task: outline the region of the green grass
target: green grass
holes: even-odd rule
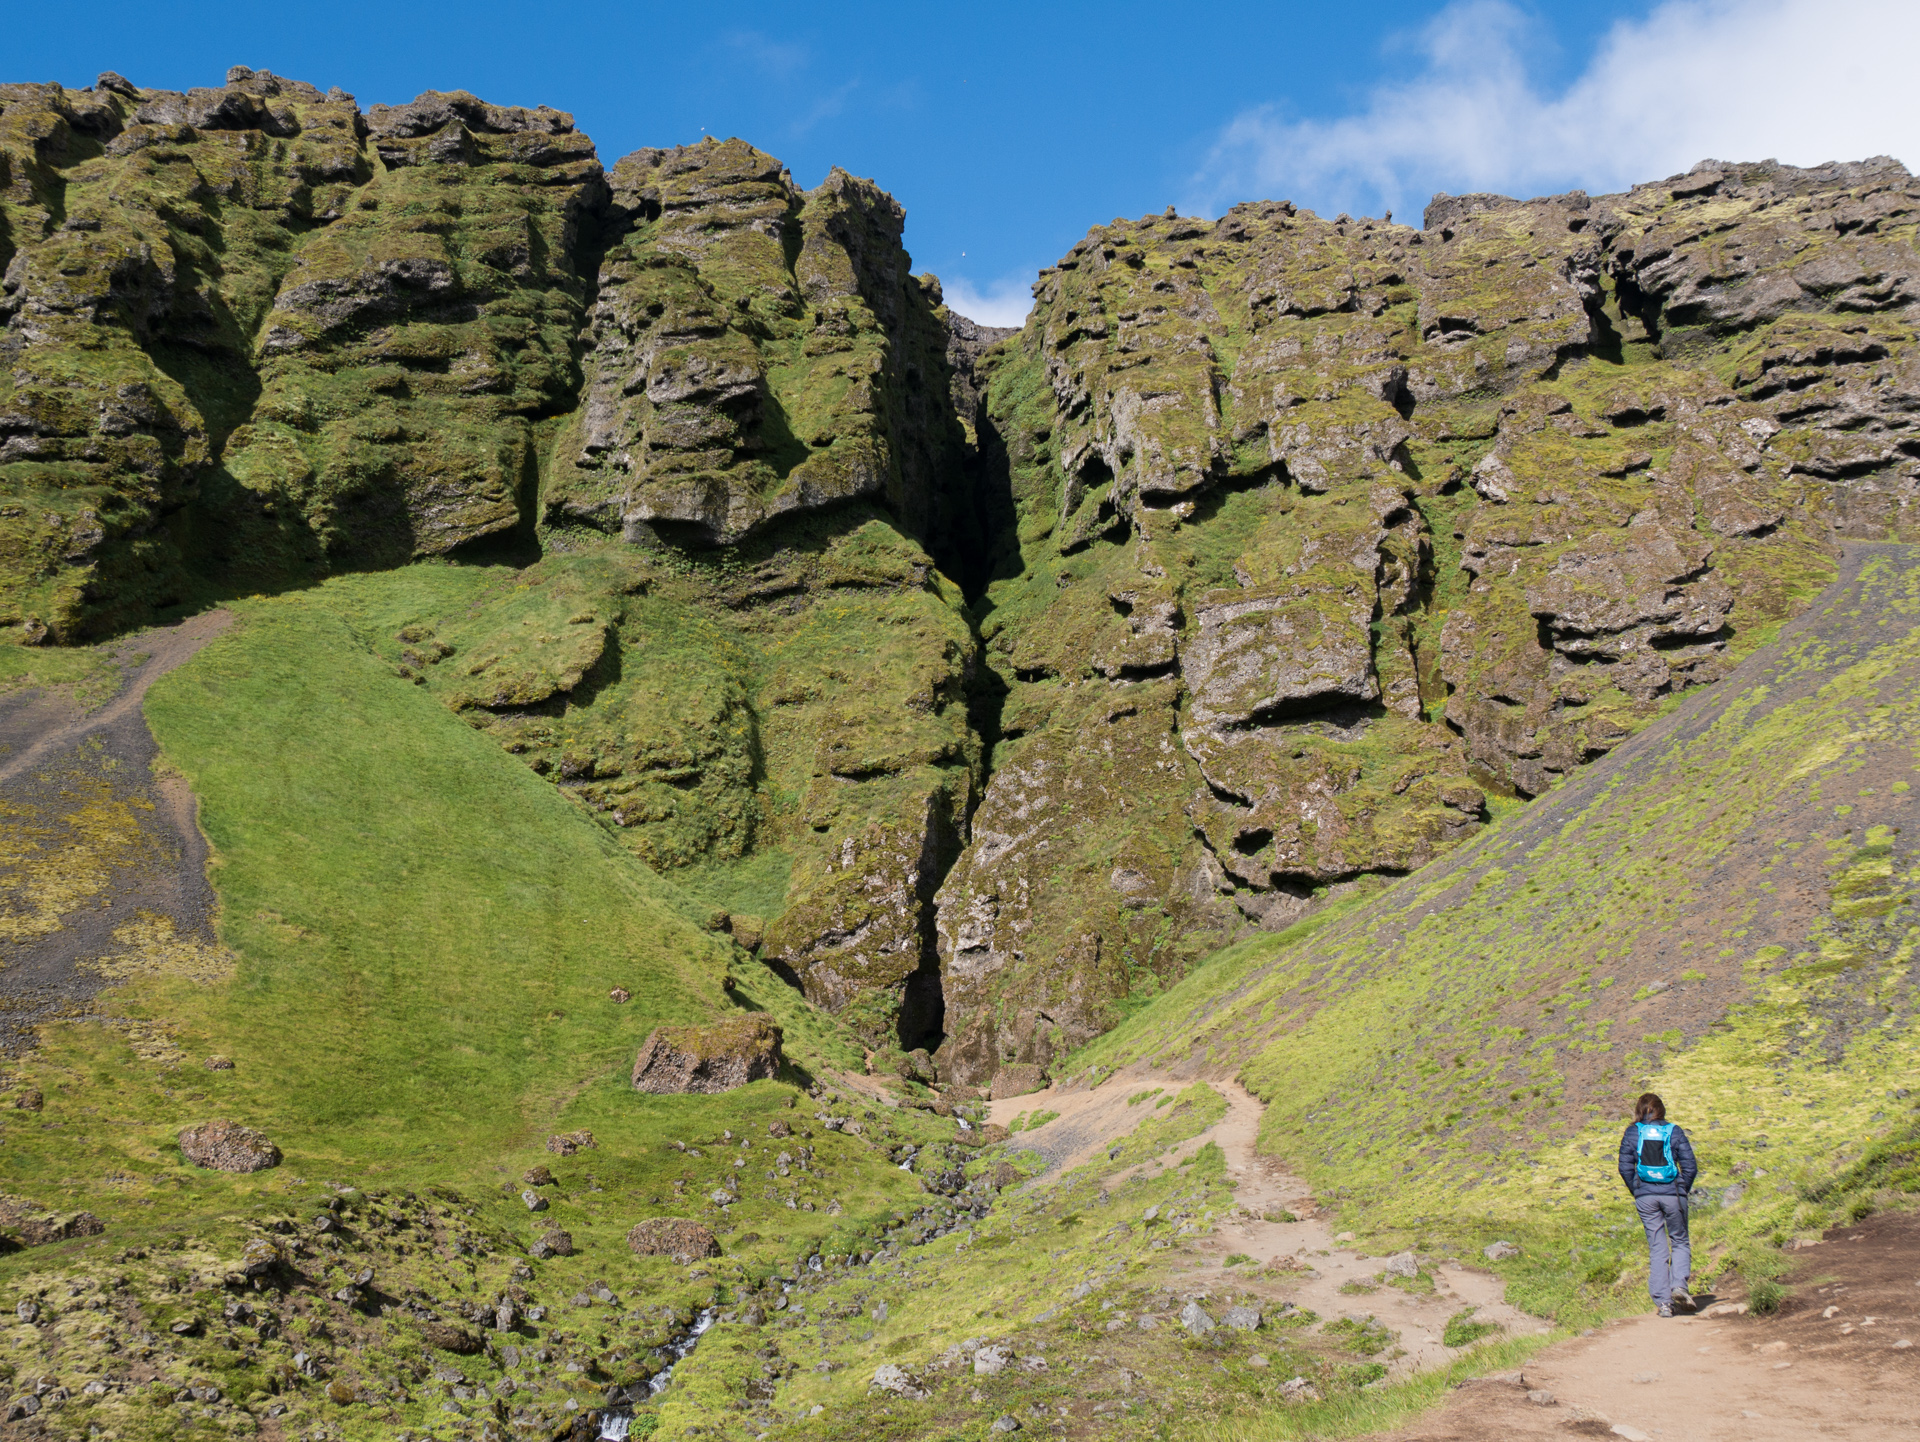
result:
[[[493,1179],[503,1159],[537,1153],[547,1133],[585,1127],[644,1151],[667,1114],[694,1104],[634,1096],[625,1075],[640,1042],[656,1023],[698,1021],[732,1007],[720,985],[730,963],[743,967],[741,997],[788,1022],[791,1048],[813,1064],[858,1062],[834,1027],[699,923],[707,908],[651,872],[563,795],[378,660],[361,638],[430,601],[449,607],[480,578],[460,567],[429,566],[334,581],[307,594],[237,604],[238,626],[153,688],[145,707],[166,759],[192,783],[212,850],[220,941],[239,958],[231,984],[208,987],[157,974],[115,993],[116,1011],[166,1030],[191,1063],[216,1052],[234,1059],[233,1071],[194,1074],[189,1087],[133,1057],[123,1033],[99,1026],[54,1025],[26,1070],[44,1083],[49,1106],[40,1123],[9,1127],[9,1182],[55,1206],[62,1195],[115,1212],[95,1191],[101,1174],[158,1174],[162,1214],[185,1214],[289,1176],[348,1175],[388,1186]],[[280,1172],[235,1179],[182,1169],[171,1138],[180,1127],[218,1114],[262,1128],[287,1154]],[[87,1106],[101,1106],[105,1120],[70,1130]],[[607,995],[618,984],[634,995],[623,1007]]]
[[[102,698],[110,692],[118,676],[102,647],[25,646],[0,642],[0,694],[19,688],[77,687],[83,700]]]
[[[1443,1402],[1452,1388],[1469,1379],[1513,1369],[1559,1338],[1556,1334],[1487,1343],[1446,1366],[1428,1370],[1383,1387],[1344,1391],[1323,1401],[1272,1408],[1250,1422],[1235,1421],[1196,1429],[1192,1435],[1210,1442],[1313,1442],[1390,1431]]]
[[[1449,1317],[1443,1330],[1442,1343],[1449,1348],[1459,1348],[1472,1345],[1480,1340],[1501,1330],[1498,1324],[1472,1320],[1477,1309],[1470,1306]]]

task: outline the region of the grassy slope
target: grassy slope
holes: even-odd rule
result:
[[[222,939],[244,958],[235,987],[207,1003],[207,1044],[234,1057],[235,1101],[264,1125],[300,1128],[284,1140],[297,1153],[308,1129],[321,1133],[312,1144],[360,1161],[433,1149],[477,1157],[555,1127],[581,1088],[611,1078],[655,1022],[696,1020],[720,1005],[724,945],[700,933],[666,886],[631,862],[560,796],[368,655],[351,630],[408,589],[461,587],[472,579],[455,568],[420,567],[388,577],[360,577],[244,615],[240,632],[158,687],[146,708],[160,742],[193,784],[218,861]],[[634,992],[634,1005],[615,1008],[606,997],[616,983]]]
[[[1374,1228],[1550,1236],[1575,1248],[1570,1276],[1533,1278],[1547,1309],[1562,1307],[1581,1278],[1610,1279],[1630,1250],[1614,1215],[1613,1151],[1627,1100],[1645,1085],[1660,1089],[1701,1150],[1706,1206],[1744,1189],[1705,1226],[1709,1241],[1737,1248],[1786,1228],[1820,1227],[1841,1207],[1872,1204],[1871,1192],[1823,1192],[1826,1180],[1879,1137],[1912,1129],[1909,1106],[1891,1097],[1920,1059],[1908,962],[1919,934],[1906,888],[1918,868],[1900,827],[1910,822],[1920,680],[1920,582],[1907,551],[1887,547],[1750,668],[1469,847],[1373,897],[1228,950],[1129,1022],[1075,1055],[1074,1070],[1194,1053],[1237,1072],[1270,1103],[1262,1141]]]
[[[199,1328],[160,1347],[158,1381],[57,1415],[60,1428],[105,1425],[130,1438],[165,1432],[173,1409],[148,1406],[184,1382],[211,1383],[257,1412],[279,1400],[295,1434],[322,1422],[349,1438],[391,1436],[396,1426],[467,1436],[476,1419],[443,1413],[431,1372],[452,1364],[481,1386],[515,1377],[514,1402],[563,1427],[565,1398],[588,1410],[702,1302],[771,1302],[766,1277],[817,1251],[831,1259],[819,1289],[765,1328],[719,1327],[640,1426],[670,1436],[691,1423],[733,1435],[743,1390],[771,1366],[791,1370],[772,1409],[802,1436],[922,1436],[932,1413],[896,1414],[865,1383],[882,1360],[919,1367],[966,1334],[1000,1336],[1051,1350],[1054,1374],[948,1378],[933,1412],[970,1436],[1001,1410],[1082,1400],[1071,1370],[1122,1357],[1159,1377],[1152,1407],[1100,1371],[1112,1434],[1153,1436],[1168,1412],[1256,1418],[1289,1375],[1315,1375],[1338,1411],[1377,1370],[1306,1327],[1200,1345],[1175,1329],[1110,1337],[1099,1304],[1178,1309],[1158,1288],[1166,1228],[1110,1229],[1150,1207],[1202,1218],[1232,1201],[1217,1150],[1107,1191],[1115,1175],[1216,1117],[1220,1098],[1198,1086],[1164,1110],[1142,1106],[1141,1134],[1043,1194],[1010,1191],[977,1227],[864,1270],[830,1262],[928,1199],[883,1147],[911,1139],[937,1169],[953,1125],[925,1114],[834,1102],[868,1137],[815,1129],[789,1086],[765,1082],[718,1098],[636,1098],[623,1083],[633,1044],[656,1018],[705,1016],[725,1005],[718,983],[731,961],[739,994],[776,1012],[806,1065],[856,1061],[836,1027],[696,926],[707,910],[646,870],[591,818],[379,657],[373,645],[415,614],[453,612],[499,578],[486,570],[428,564],[240,605],[238,627],[156,688],[147,708],[168,760],[191,778],[213,846],[222,951],[146,944],[109,998],[124,1021],[55,1024],[22,1072],[48,1095],[43,1115],[9,1114],[5,1132],[8,1184],[54,1207],[89,1206],[109,1221],[107,1236],[0,1257],[0,1367],[116,1377],[128,1365],[83,1299],[132,1284],[142,1324],[165,1337],[179,1319]],[[504,1291],[532,1233],[552,1223],[571,1233],[579,1255],[537,1263],[525,1290],[552,1310],[540,1342],[588,1371],[434,1352],[407,1318],[370,1318],[320,1296],[372,1265],[382,1294],[424,1299],[443,1319]],[[341,1211],[345,1245],[303,1261],[311,1290],[264,1298],[285,1329],[269,1341],[219,1317],[233,1290],[217,1284],[255,1223],[285,1216],[309,1239],[311,1214],[334,1194],[321,1181],[357,1184]],[[711,1215],[704,1194],[725,1179],[746,1185],[723,1228],[726,1256],[693,1271],[628,1256],[621,1235],[641,1215]],[[288,1152],[281,1168],[236,1178],[186,1167],[170,1143],[178,1127],[213,1114],[263,1126]],[[537,1218],[519,1203],[519,1173],[542,1161],[560,1177]],[[814,1170],[762,1187],[766,1150],[813,1148]],[[558,1159],[540,1149],[546,1132],[585,1126],[599,1139],[594,1151]],[[623,1300],[585,1313],[564,1299],[603,1278]],[[52,1328],[9,1325],[19,1297],[56,1310]],[[321,1356],[323,1377],[300,1383],[283,1369],[298,1350]],[[748,1171],[733,1170],[727,1131],[756,1141]],[[236,1059],[233,1072],[204,1072],[198,1062],[215,1051]],[[796,1128],[794,1140],[766,1141],[770,1120]],[[613,981],[635,992],[627,1008],[607,1003]],[[1266,1370],[1245,1364],[1254,1349],[1279,1359]],[[816,1206],[789,1211],[774,1190]]]
[[[657,1021],[696,1021],[732,1008],[721,979],[738,964],[734,1000],[773,1012],[804,1070],[859,1063],[842,1031],[696,921],[710,910],[655,875],[558,791],[377,658],[367,643],[410,615],[449,608],[495,578],[482,569],[432,565],[337,580],[300,595],[237,604],[238,626],[152,690],[146,708],[167,760],[191,780],[213,851],[220,948],[135,936],[95,1017],[51,1024],[11,1080],[45,1091],[44,1113],[6,1113],[4,1188],[61,1211],[85,1206],[107,1221],[106,1236],[0,1256],[0,1291],[11,1299],[67,1294],[56,1278],[125,1289],[131,1256],[134,1292],[156,1331],[182,1309],[204,1329],[166,1344],[162,1378],[212,1377],[234,1401],[262,1397],[295,1349],[319,1350],[352,1387],[389,1388],[432,1361],[410,1328],[294,1309],[281,1339],[224,1351],[218,1285],[255,1223],[287,1214],[302,1224],[340,1182],[374,1193],[345,1212],[351,1249],[375,1265],[389,1294],[495,1296],[537,1230],[555,1223],[571,1232],[580,1254],[542,1264],[529,1289],[549,1304],[605,1278],[646,1311],[604,1321],[600,1354],[646,1357],[676,1315],[780,1260],[848,1247],[926,1201],[919,1181],[852,1136],[813,1133],[790,1082],[762,1082],[721,1097],[637,1097],[625,1080],[636,1046]],[[180,1128],[217,1115],[262,1128],[286,1153],[281,1167],[242,1177],[186,1165],[173,1142]],[[711,1216],[728,1245],[710,1280],[627,1252],[621,1237],[640,1217]],[[24,1325],[0,1328],[0,1371],[53,1364],[76,1376],[123,1371],[104,1331],[43,1333]],[[816,1153],[812,1169],[762,1186],[758,1150],[744,1173],[718,1148],[683,1154],[669,1140],[711,1143],[727,1128],[771,1152],[767,1128],[788,1120]],[[924,1144],[953,1134],[952,1122],[902,1109],[876,1125],[887,1137]],[[538,1218],[519,1202],[520,1173],[548,1162],[560,1179]],[[546,1135],[586,1127],[598,1145],[573,1159],[548,1155]],[[594,1406],[608,1374],[545,1378],[537,1402],[570,1385]],[[705,1197],[724,1180],[744,1189],[729,1219],[715,1216]],[[438,1402],[424,1397],[385,1419],[425,1420]],[[336,1414],[380,1431],[375,1414],[356,1408]],[[451,1245],[462,1229],[482,1240],[477,1254]],[[499,1362],[470,1358],[461,1365],[492,1378]],[[233,1058],[233,1071],[203,1070],[211,1054]],[[315,1285],[338,1286],[323,1252]],[[389,1229],[405,1201],[415,1231]],[[628,1006],[607,999],[615,983],[633,992]]]

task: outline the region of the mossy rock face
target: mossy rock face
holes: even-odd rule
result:
[[[885,192],[836,168],[814,192],[798,190],[779,161],[735,139],[631,154],[612,171],[612,206],[628,229],[606,252],[592,324],[594,357],[579,414],[560,440],[546,504],[550,513],[637,537],[649,528],[704,544],[731,544],[776,519],[863,498],[884,499],[910,532],[925,535],[950,506],[965,441],[945,390],[931,385],[946,369],[947,328],[935,312],[939,293],[911,276],[900,238],[905,214]]]
[[[1211,223],[1164,215],[1099,227],[1042,276],[1028,327],[986,360],[988,424],[1005,445],[1015,516],[983,609],[987,661],[1006,688],[991,786],[941,900],[941,946],[954,1062],[969,1081],[1108,1026],[1240,925],[1286,926],[1342,887],[1416,868],[1480,829],[1488,800],[1540,794],[1650,721],[1674,694],[1719,677],[1832,575],[1834,536],[1904,535],[1920,466],[1891,439],[1911,431],[1896,395],[1911,394],[1920,187],[1885,160],[1815,169],[1722,165],[1611,197],[1441,197],[1422,230],[1253,203]],[[1080,719],[1136,708],[1152,683],[1171,689],[1167,750],[1116,762],[1115,803],[1063,805],[1072,769],[1109,742]],[[1124,859],[1130,849],[1165,853],[1158,866]],[[1150,941],[1134,930],[1143,911],[1160,922]],[[1095,856],[1117,880],[1093,884]]]
[[[777,1076],[783,1064],[780,1028],[762,1015],[726,1019],[703,1026],[660,1027],[643,1043],[632,1069],[632,1086],[637,1090],[660,1094],[714,1094]]]

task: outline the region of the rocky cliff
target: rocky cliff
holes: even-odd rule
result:
[[[1543,791],[1747,652],[1829,575],[1835,537],[1909,537],[1920,459],[1915,182],[1885,159],[1813,170],[1713,162],[1620,196],[1438,197],[1420,229],[1260,202],[1208,222],[1168,215],[1099,227],[1040,279],[1027,329],[993,358],[988,413],[1009,458],[1018,528],[978,609],[987,663],[1006,691],[992,780],[939,905],[952,1069],[982,1080],[1008,1060],[1040,1064],[1093,1036],[1243,923],[1284,924],[1334,888],[1415,869],[1482,825],[1488,810]]]
[[[1040,279],[1027,327],[1011,337],[954,317],[902,249],[903,213],[878,187],[835,170],[814,190],[740,140],[636,152],[607,169],[564,112],[494,106],[458,91],[361,111],[352,97],[238,67],[221,88],[164,93],[106,74],[91,90],[0,86],[0,624],[25,644],[78,642],[215,599],[436,558],[473,564],[474,587],[386,619],[371,642],[389,664],[562,789],[630,850],[712,903],[712,921],[878,1047],[937,1046],[944,1076],[982,1084],[1010,1062],[1045,1069],[1244,931],[1287,925],[1332,893],[1416,868],[1606,750],[1747,654],[1831,575],[1837,537],[1904,537],[1919,464],[1915,182],[1891,160],[1810,169],[1717,163],[1613,197],[1440,197],[1416,228],[1259,202],[1208,223],[1171,214],[1099,227]]]

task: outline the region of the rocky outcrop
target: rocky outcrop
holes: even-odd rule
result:
[[[1168,215],[1099,228],[1040,278],[1034,314],[1018,342],[990,359],[989,423],[1007,447],[1021,558],[988,589],[987,661],[1007,690],[993,778],[939,905],[949,1036],[942,1069],[977,1083],[1005,1064],[1045,1065],[1244,925],[1285,926],[1334,889],[1415,868],[1478,829],[1489,797],[1533,796],[1635,731],[1674,693],[1713,679],[1828,576],[1836,535],[1906,535],[1920,463],[1911,380],[1919,188],[1898,164],[1884,160],[1815,169],[1718,163],[1615,197],[1439,197],[1423,230],[1254,203],[1210,223]]]
[[[633,1089],[658,1094],[714,1094],[777,1076],[783,1064],[780,1028],[761,1015],[725,1019],[705,1026],[657,1027],[640,1049],[631,1072]]]
[[[278,1165],[282,1155],[262,1132],[225,1120],[215,1120],[181,1131],[177,1142],[184,1157],[194,1165],[220,1171],[246,1173],[267,1169]]]
[[[87,92],[27,85],[0,94],[4,379],[0,379],[0,625],[31,641],[76,639],[124,624],[183,594],[188,572],[247,591],[487,544],[545,549],[546,557],[473,607],[396,627],[387,658],[590,809],[661,870],[772,853],[792,857],[786,890],[745,910],[770,922],[768,960],[877,1041],[935,1044],[941,1029],[931,898],[965,837],[983,757],[966,709],[975,649],[956,576],[974,585],[1002,512],[979,504],[977,359],[997,336],[946,312],[937,280],[911,274],[900,206],[870,182],[840,172],[802,192],[778,161],[736,140],[634,153],[607,174],[567,114],[439,92],[361,113],[351,97],[237,67],[224,87],[174,95],[109,77]]]
[[[24,1199],[0,1196],[0,1230],[20,1246],[35,1247],[80,1237],[99,1235],[106,1231],[106,1223],[90,1211],[82,1210],[65,1213],[50,1211]]]
[[[941,1048],[940,1075],[978,1084],[1007,1063],[1043,1068],[1243,929],[1286,926],[1337,890],[1414,869],[1475,832],[1493,806],[1541,793],[1737,658],[1828,575],[1835,536],[1908,535],[1920,466],[1914,180],[1890,159],[1810,169],[1715,162],[1617,196],[1438,196],[1421,229],[1255,202],[1208,222],[1167,214],[1099,227],[1039,278],[1031,320],[1016,337],[956,318],[902,249],[903,211],[883,190],[839,170],[804,191],[777,160],[736,139],[634,152],[607,172],[566,113],[437,92],[362,113],[350,96],[239,67],[207,90],[0,86],[0,627],[37,644],[110,631],[186,594],[189,572],[243,591],[494,544],[519,567],[447,614],[414,616],[375,643],[389,662],[559,787],[651,866],[711,879],[721,911],[759,919],[758,956],[876,1046]]]
[[[867,498],[884,501],[912,534],[930,534],[961,459],[961,437],[944,393],[946,331],[932,311],[938,299],[908,274],[901,207],[875,185],[835,169],[816,191],[801,192],[778,160],[734,139],[665,150],[642,150],[622,160],[611,174],[613,210],[630,229],[606,251],[592,323],[593,360],[579,412],[556,457],[559,467],[546,499],[551,514],[635,536],[649,531],[706,545],[731,544],[777,519]]]

